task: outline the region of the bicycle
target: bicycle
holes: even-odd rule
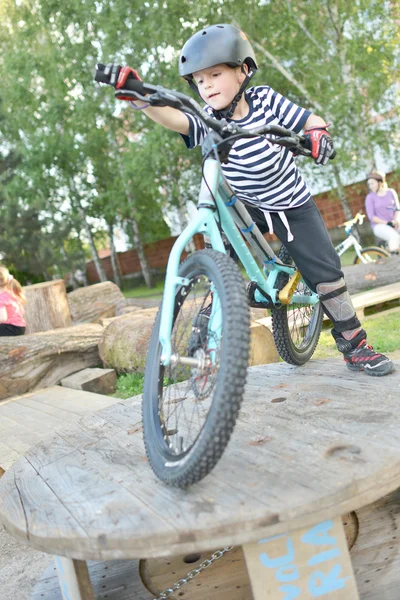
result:
[[[359,224],[361,225],[365,219],[365,215],[358,212],[354,218],[340,225],[339,227],[344,227],[348,237],[335,247],[335,250],[340,257],[349,249],[353,246],[356,253],[354,260],[354,264],[364,263],[364,264],[377,262],[376,261],[381,258],[387,258],[391,255],[388,251],[381,247],[375,246],[362,247],[361,245],[352,232],[353,228]]]
[[[288,147],[299,154],[310,156],[310,151],[304,148],[304,138],[282,127],[267,126],[251,130],[243,129],[237,124],[211,118],[196,101],[180,92],[128,79],[124,90],[118,90],[114,95],[142,100],[153,106],[169,106],[195,115],[203,121],[210,131],[202,146],[203,155],[202,178],[196,215],[176,240],[169,257],[162,304],[156,319],[148,351],[145,373],[142,409],[144,442],[148,459],[156,476],[167,484],[183,488],[202,479],[214,468],[229,442],[241,406],[246,380],[250,344],[249,305],[271,309],[273,336],[279,353],[286,362],[301,366],[312,356],[320,336],[323,314],[318,295],[307,287],[284,246],[275,254],[222,174],[221,162],[226,159],[235,140],[242,137],[266,136],[272,143]],[[195,233],[202,233],[210,239],[212,248],[195,252],[180,264],[181,252]],[[226,253],[221,233],[223,232],[245,268],[250,280],[247,290],[238,266]],[[96,82],[109,83],[104,73],[104,65],[99,65],[95,76]]]

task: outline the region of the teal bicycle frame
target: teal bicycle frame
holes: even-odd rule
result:
[[[198,203],[198,214],[191,221],[176,240],[169,256],[162,307],[159,340],[162,348],[161,361],[165,366],[170,364],[172,355],[171,344],[171,336],[176,292],[178,287],[188,285],[190,280],[179,277],[178,273],[182,252],[196,233],[206,234],[210,239],[213,249],[226,254],[226,252],[218,224],[216,219],[219,213],[221,227],[244,267],[251,281],[254,281],[273,302],[276,306],[280,306],[279,291],[275,286],[277,277],[280,272],[286,273],[291,277],[297,272],[296,268],[282,263],[266,241],[243,204],[235,195],[223,175],[220,163],[214,158],[206,158]],[[290,304],[302,304],[313,305],[319,303],[319,298],[315,292],[310,295],[295,294],[291,297]],[[213,328],[218,327],[219,311],[213,306],[211,318]],[[253,251],[261,260],[263,264],[262,271],[243,239],[243,235],[249,243]],[[258,302],[265,302],[266,298],[257,289],[253,298]],[[185,359],[189,362],[194,359]]]

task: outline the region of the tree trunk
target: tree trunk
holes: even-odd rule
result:
[[[93,236],[90,225],[89,225],[86,214],[80,202],[78,193],[73,178],[70,178],[70,187],[74,195],[74,196],[71,200],[71,204],[78,214],[87,236],[92,256],[100,281],[103,282],[107,281],[107,278],[101,264],[94,242]],[[84,271],[86,276],[86,262]]]
[[[95,246],[92,232],[89,224],[87,221],[86,215],[82,207],[79,205],[79,212],[88,238],[88,242],[91,250],[93,260],[101,283],[107,281],[107,278],[103,269],[97,250]]]
[[[57,384],[65,377],[84,368],[98,366],[100,361],[98,351],[98,344],[102,336],[103,330],[101,325],[87,324],[53,331],[15,337],[3,337],[0,346],[0,361],[1,367],[0,390],[0,400],[11,396],[23,394],[33,390]]]
[[[26,333],[28,334],[60,328],[68,327],[72,325],[71,315],[68,303],[64,280],[53,280],[53,281],[36,284],[24,287],[23,290],[27,299],[27,303],[25,307]]]
[[[345,195],[344,187],[342,183],[340,175],[340,171],[337,164],[332,164],[332,167],[336,183],[338,195],[341,204],[345,215],[345,220],[352,220],[353,216]],[[356,230],[352,232],[359,241],[359,236]]]
[[[82,243],[79,233],[78,231],[78,241],[80,249],[80,270],[82,271],[82,275],[83,281],[84,286],[88,286],[88,282],[86,266],[86,260]]]
[[[393,256],[389,258],[380,260],[379,262],[368,264],[361,264],[343,267],[345,279],[350,294],[352,294],[381,286],[400,282],[400,261],[398,256]]]
[[[188,213],[186,203],[184,198],[180,194],[178,197],[178,208],[177,208],[180,227],[181,227],[181,232],[187,226],[189,218],[188,217]],[[195,243],[192,237],[186,246],[185,249],[188,253],[196,251]]]
[[[141,238],[139,228],[137,221],[132,217],[129,221],[131,226],[133,241],[134,246],[138,254],[139,261],[145,282],[148,288],[153,288],[153,283],[151,273],[145,253],[144,248]]]
[[[117,252],[115,247],[114,238],[114,228],[112,223],[107,223],[111,254],[111,260],[114,276],[114,281],[119,288],[121,288],[122,284],[118,260]]]
[[[112,282],[107,281],[78,289],[67,294],[73,324],[84,323],[97,323],[101,318],[112,317],[116,314],[117,307],[124,303],[125,299],[118,286]]]
[[[132,228],[133,242],[138,255],[139,261],[145,282],[148,288],[152,288],[153,286],[152,279],[146,256],[144,250],[144,245],[142,242],[137,217],[137,211],[136,209],[133,195],[127,179],[125,176],[124,169],[121,159],[119,146],[116,138],[110,136],[110,140],[115,149],[115,154],[119,170],[125,193],[131,213],[129,220]]]

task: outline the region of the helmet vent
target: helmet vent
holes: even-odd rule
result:
[[[221,29],[225,27],[222,25],[217,25],[217,28],[221,28]]]
[[[207,33],[208,32],[204,31],[203,30],[202,35],[206,35]]]
[[[181,58],[181,62],[184,63],[186,62],[186,59],[183,55]]]

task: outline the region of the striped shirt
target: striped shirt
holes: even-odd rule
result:
[[[239,198],[268,211],[281,211],[303,205],[311,196],[308,188],[297,168],[292,152],[288,149],[273,144],[261,137],[241,139],[235,142],[229,155],[228,163],[221,165],[224,175]],[[246,129],[268,125],[279,125],[298,133],[300,132],[311,113],[290,101],[268,86],[257,86],[249,89],[244,93],[249,106],[249,113],[245,118],[233,121]],[[207,133],[207,128],[197,117],[187,114],[190,126],[189,136],[182,136],[188,149],[201,145]],[[206,105],[204,109],[208,114],[213,115],[211,107]]]

